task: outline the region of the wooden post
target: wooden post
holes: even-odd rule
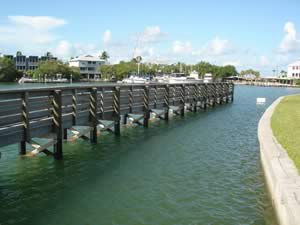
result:
[[[22,117],[24,132],[24,139],[22,142],[21,140],[19,154],[24,155],[26,154],[26,142],[30,142],[31,141],[30,128],[30,122],[28,105],[29,101],[28,102],[29,97],[29,93],[28,92],[24,92],[22,95]]]
[[[68,129],[66,128],[64,129],[63,130],[63,136],[64,140],[67,140],[68,138]]]
[[[148,127],[149,125],[150,114],[149,101],[149,95],[150,89],[149,91],[149,86],[145,86],[143,92],[143,98],[144,112],[144,116],[143,125],[144,127]]]
[[[225,93],[224,94],[226,98],[226,103],[230,102],[229,101],[229,84],[227,83],[225,83]]]
[[[114,129],[115,135],[120,135],[120,87],[116,87],[118,86],[114,87],[113,101],[114,117]]]
[[[132,113],[133,111],[133,86],[130,86],[129,93],[129,113]]]
[[[90,122],[92,129],[90,132],[90,139],[92,143],[97,143],[97,127],[98,123],[97,106],[97,88],[92,88],[90,94]]]
[[[194,91],[193,106],[193,112],[197,112],[197,106],[199,95],[198,85],[196,83],[194,86]]]
[[[170,106],[169,101],[169,85],[165,85],[165,95],[164,99],[165,105],[165,113],[164,118],[167,122],[169,119],[169,104]]]
[[[73,89],[72,92],[72,125],[75,126],[77,122],[77,89]]]
[[[55,159],[62,159],[63,155],[62,137],[63,133],[62,116],[62,91],[60,90],[56,90],[54,91],[53,106],[53,131],[55,132],[56,136],[56,142],[54,145],[54,155]]]
[[[100,92],[99,107],[100,119],[103,119],[104,117],[104,89],[105,88],[101,87]]]
[[[234,85],[235,84],[231,83],[231,102],[235,101],[234,100]]]
[[[154,109],[158,108],[157,107],[157,95],[158,89],[157,85],[155,85],[154,94]]]
[[[186,98],[185,93],[185,85],[183,84],[181,85],[180,94],[180,98],[181,96],[180,100],[180,104],[181,108],[180,113],[181,116],[184,116],[185,112],[185,96]]]
[[[208,93],[208,89],[207,84],[204,84],[203,99],[203,109],[206,109],[207,107],[207,103],[208,97],[207,99]]]

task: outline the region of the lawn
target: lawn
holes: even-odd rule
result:
[[[272,117],[271,122],[272,129],[275,136],[278,141],[286,150],[291,159],[293,160],[300,174],[300,95],[295,96],[290,96],[284,97],[275,110]]]

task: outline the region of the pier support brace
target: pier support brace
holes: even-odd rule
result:
[[[90,135],[90,141],[93,143],[97,143],[97,130],[98,122],[97,105],[97,88],[92,88],[90,94],[90,121],[92,129],[91,128]]]
[[[53,130],[55,134],[56,143],[54,145],[54,157],[57,159],[62,159],[63,157],[63,152],[62,137],[63,133],[62,120],[62,91],[60,90],[56,90],[54,91],[53,106]]]
[[[149,86],[145,86],[143,92],[143,97],[144,113],[143,126],[146,127],[150,126],[149,125],[150,114],[149,101]]]
[[[115,87],[114,90],[113,98],[113,102],[114,116],[113,114],[114,120],[114,129],[115,135],[119,136],[120,134],[120,87]]]
[[[170,105],[169,98],[170,100],[169,96],[170,92],[169,87],[169,85],[166,85],[165,88],[165,94],[164,99],[165,107],[165,111],[164,120],[167,121],[169,120],[169,113]]]

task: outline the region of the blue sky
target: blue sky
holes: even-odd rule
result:
[[[11,0],[1,2],[0,13],[0,52],[4,54],[11,54],[20,49],[24,54],[42,54],[46,51],[50,51],[65,61],[70,57],[85,54],[98,54],[105,49],[110,53],[112,63],[122,60],[127,60],[136,55],[142,55],[145,61],[152,62],[171,63],[181,61],[188,63],[193,63],[203,60],[220,65],[233,64],[239,69],[252,68],[260,70],[264,75],[271,75],[274,68],[285,69],[287,64],[296,60],[300,57],[300,37],[297,33],[300,29],[300,1],[293,0],[229,1],[219,1],[215,0],[205,1],[187,0],[182,2],[155,0],[145,2],[141,1],[101,1],[91,0],[84,2],[55,0],[47,1],[30,0],[24,1]]]

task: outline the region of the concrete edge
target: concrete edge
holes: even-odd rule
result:
[[[275,209],[278,219],[280,225],[300,225],[300,177],[296,168],[293,162],[289,157],[287,153],[277,141],[273,134],[271,126],[271,117],[276,107],[284,97],[280,97],[267,109],[259,121],[258,130],[258,137],[260,145],[260,150],[261,160],[267,183],[268,188],[271,194],[272,203]]]

